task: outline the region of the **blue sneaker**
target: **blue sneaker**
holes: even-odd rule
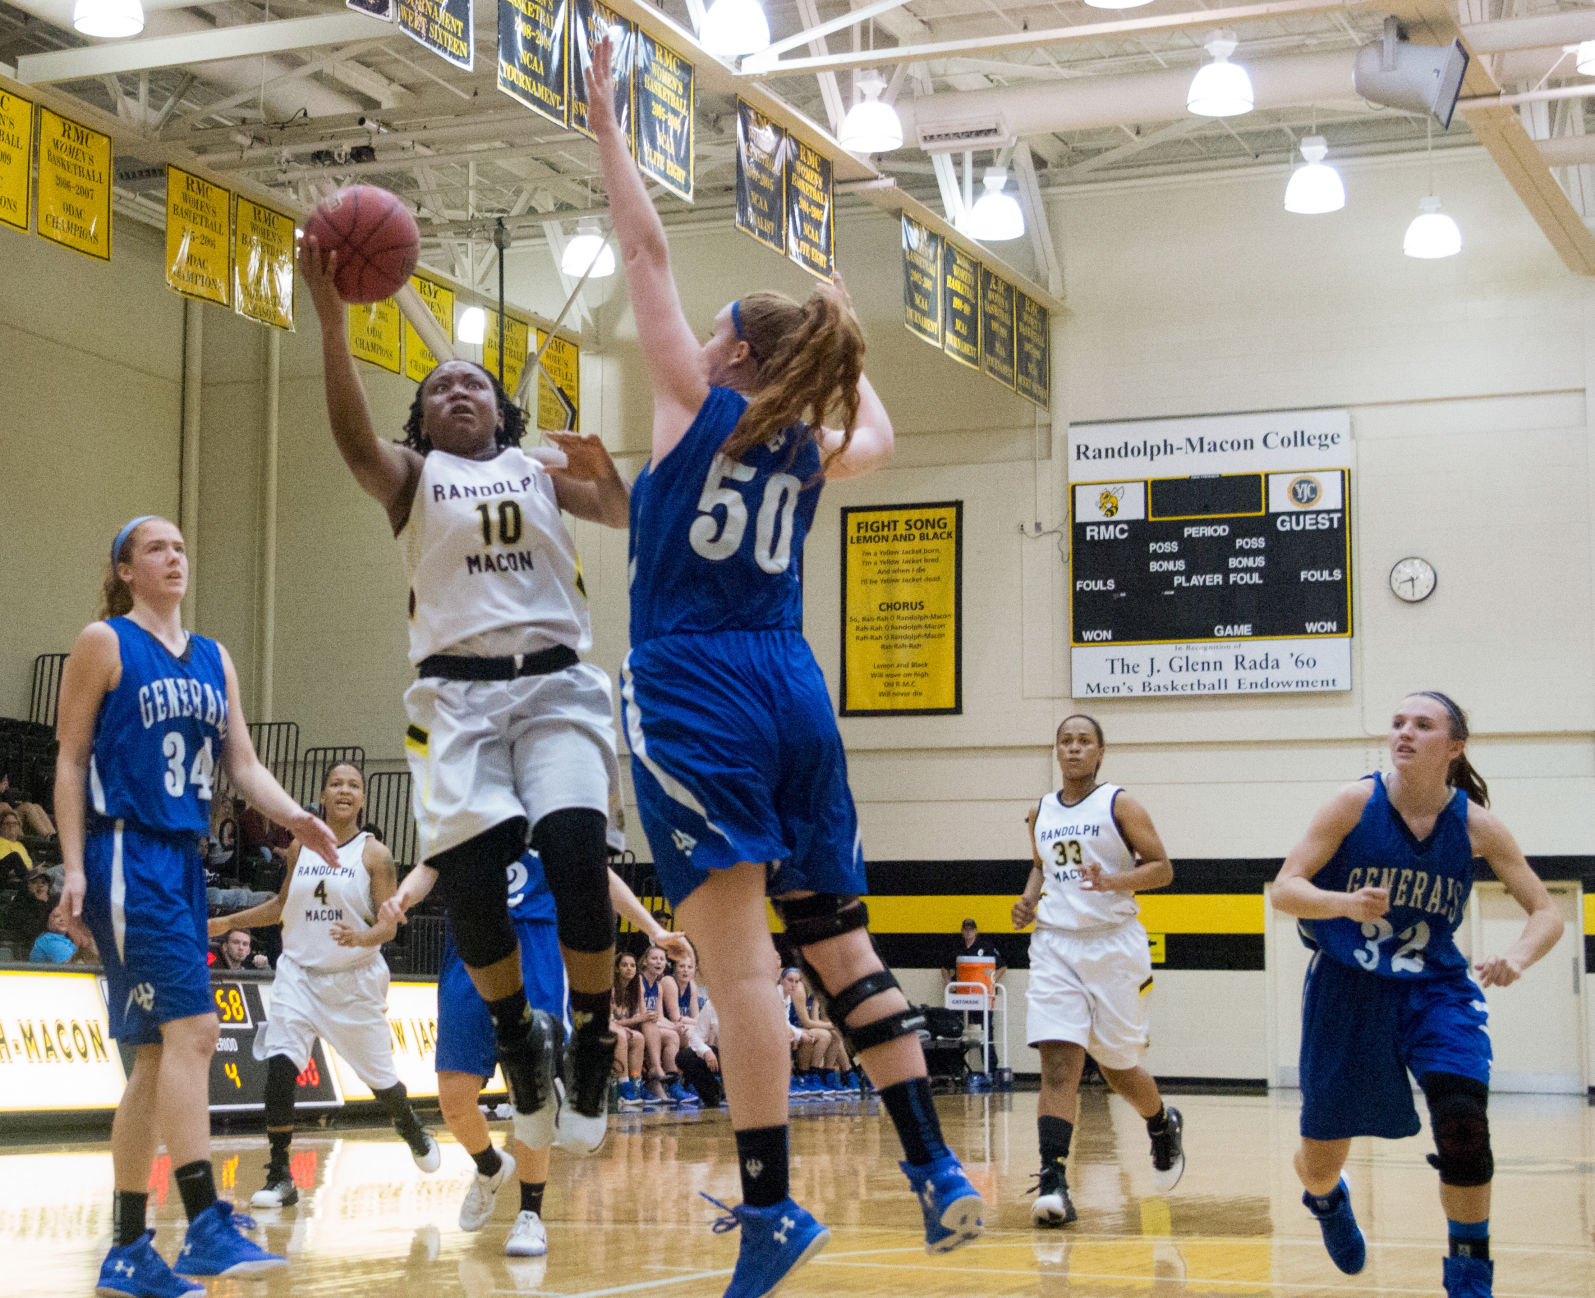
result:
[[[242,1233],[256,1226],[252,1218],[234,1213],[230,1203],[218,1199],[191,1221],[174,1270],[182,1274],[203,1276],[255,1274],[288,1266],[286,1259],[262,1249]]]
[[[632,1111],[643,1108],[645,1101],[641,1088],[637,1082],[628,1077],[620,1082],[618,1108],[622,1111]]]
[[[791,1273],[826,1246],[830,1239],[830,1232],[790,1198],[772,1207],[754,1208],[743,1204],[732,1208],[706,1195],[702,1196],[728,1214],[713,1222],[714,1233],[724,1233],[739,1227],[743,1230],[737,1262],[724,1298],[761,1298],[777,1291]]]
[[[1493,1261],[1466,1256],[1451,1256],[1444,1259],[1443,1277],[1444,1289],[1449,1298],[1491,1298],[1493,1282]]]
[[[95,1293],[106,1298],[178,1298],[184,1295],[203,1291],[203,1286],[185,1280],[174,1274],[153,1247],[154,1229],[148,1229],[132,1244],[111,1248],[103,1262]]]
[[[1318,1221],[1326,1249],[1337,1268],[1345,1274],[1358,1274],[1367,1262],[1365,1240],[1356,1222],[1349,1198],[1349,1185],[1343,1175],[1336,1188],[1329,1197],[1331,1207],[1321,1213],[1314,1205],[1313,1196],[1304,1193],[1302,1201]]]
[[[806,1087],[798,1076],[794,1075],[790,1081],[788,1094],[789,1102],[806,1101],[809,1093]]]
[[[965,1175],[956,1155],[949,1153],[926,1165],[918,1166],[903,1162],[899,1164],[920,1201],[926,1227],[926,1252],[934,1254],[948,1252],[978,1237],[983,1231],[981,1216],[984,1201]]]
[[[666,1091],[667,1096],[675,1107],[701,1107],[701,1101],[695,1094],[688,1091],[679,1079],[672,1081]]]

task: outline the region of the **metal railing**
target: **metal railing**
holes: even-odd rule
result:
[[[56,725],[61,678],[68,655],[64,652],[38,655],[33,664],[30,697],[29,720],[52,728]]]

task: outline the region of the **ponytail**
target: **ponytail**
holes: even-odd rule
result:
[[[1448,784],[1465,792],[1469,800],[1484,808],[1489,805],[1488,787],[1486,782],[1471,764],[1464,749],[1451,763],[1447,773]],[[1469,737],[1470,732],[1466,715],[1457,703],[1442,692],[1430,690],[1417,691],[1417,696],[1426,697],[1441,703],[1448,715],[1451,739],[1465,742]]]
[[[831,420],[845,432],[841,443],[826,461],[842,453],[850,442],[859,404],[858,390],[865,347],[861,329],[843,293],[832,285],[818,286],[802,306],[781,294],[759,291],[733,303],[733,323],[758,368],[756,389],[740,420],[719,450],[730,460],[739,460],[754,446],[795,425],[803,425],[802,440],[817,440],[816,428]]]

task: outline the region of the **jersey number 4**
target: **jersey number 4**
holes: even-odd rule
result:
[[[716,454],[697,505],[698,513],[689,530],[689,544],[697,554],[711,561],[724,560],[736,552],[744,536],[748,521],[746,501],[736,488],[725,483],[728,478],[736,482],[752,481],[758,471],[752,466]],[[802,485],[794,475],[778,473],[770,475],[757,517],[754,558],[764,573],[779,574],[788,568],[791,556],[793,514]]]
[[[186,763],[187,754],[185,740],[180,732],[167,732],[162,743],[162,753],[168,763],[162,780],[166,791],[173,798],[181,798],[190,784],[198,787],[200,800],[209,801],[213,797],[214,760],[209,736],[205,740],[203,746],[190,767]]]

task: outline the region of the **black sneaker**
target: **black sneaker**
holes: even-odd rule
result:
[[[603,1144],[607,1131],[607,1098],[617,1036],[607,1030],[599,1033],[589,1031],[574,1033],[564,1051],[563,1091],[554,1140],[561,1149],[581,1155],[595,1153]]]
[[[287,1167],[268,1164],[265,1186],[251,1197],[251,1206],[257,1208],[274,1208],[287,1207],[297,1203],[299,1195]]]
[[[1060,1227],[1077,1221],[1077,1213],[1068,1192],[1064,1165],[1057,1162],[1044,1163],[1037,1177],[1037,1184],[1030,1189],[1038,1195],[1032,1207],[1032,1220],[1036,1226]]]
[[[1182,1135],[1183,1121],[1179,1109],[1165,1106],[1166,1120],[1163,1131],[1150,1133],[1154,1188],[1162,1194],[1173,1190],[1182,1177],[1185,1166]]]
[[[499,1056],[513,1108],[516,1136],[533,1149],[546,1147],[553,1138],[557,1100],[554,1085],[563,1033],[563,1027],[543,1010],[531,1010],[522,1041],[509,1049],[500,1049]]]

